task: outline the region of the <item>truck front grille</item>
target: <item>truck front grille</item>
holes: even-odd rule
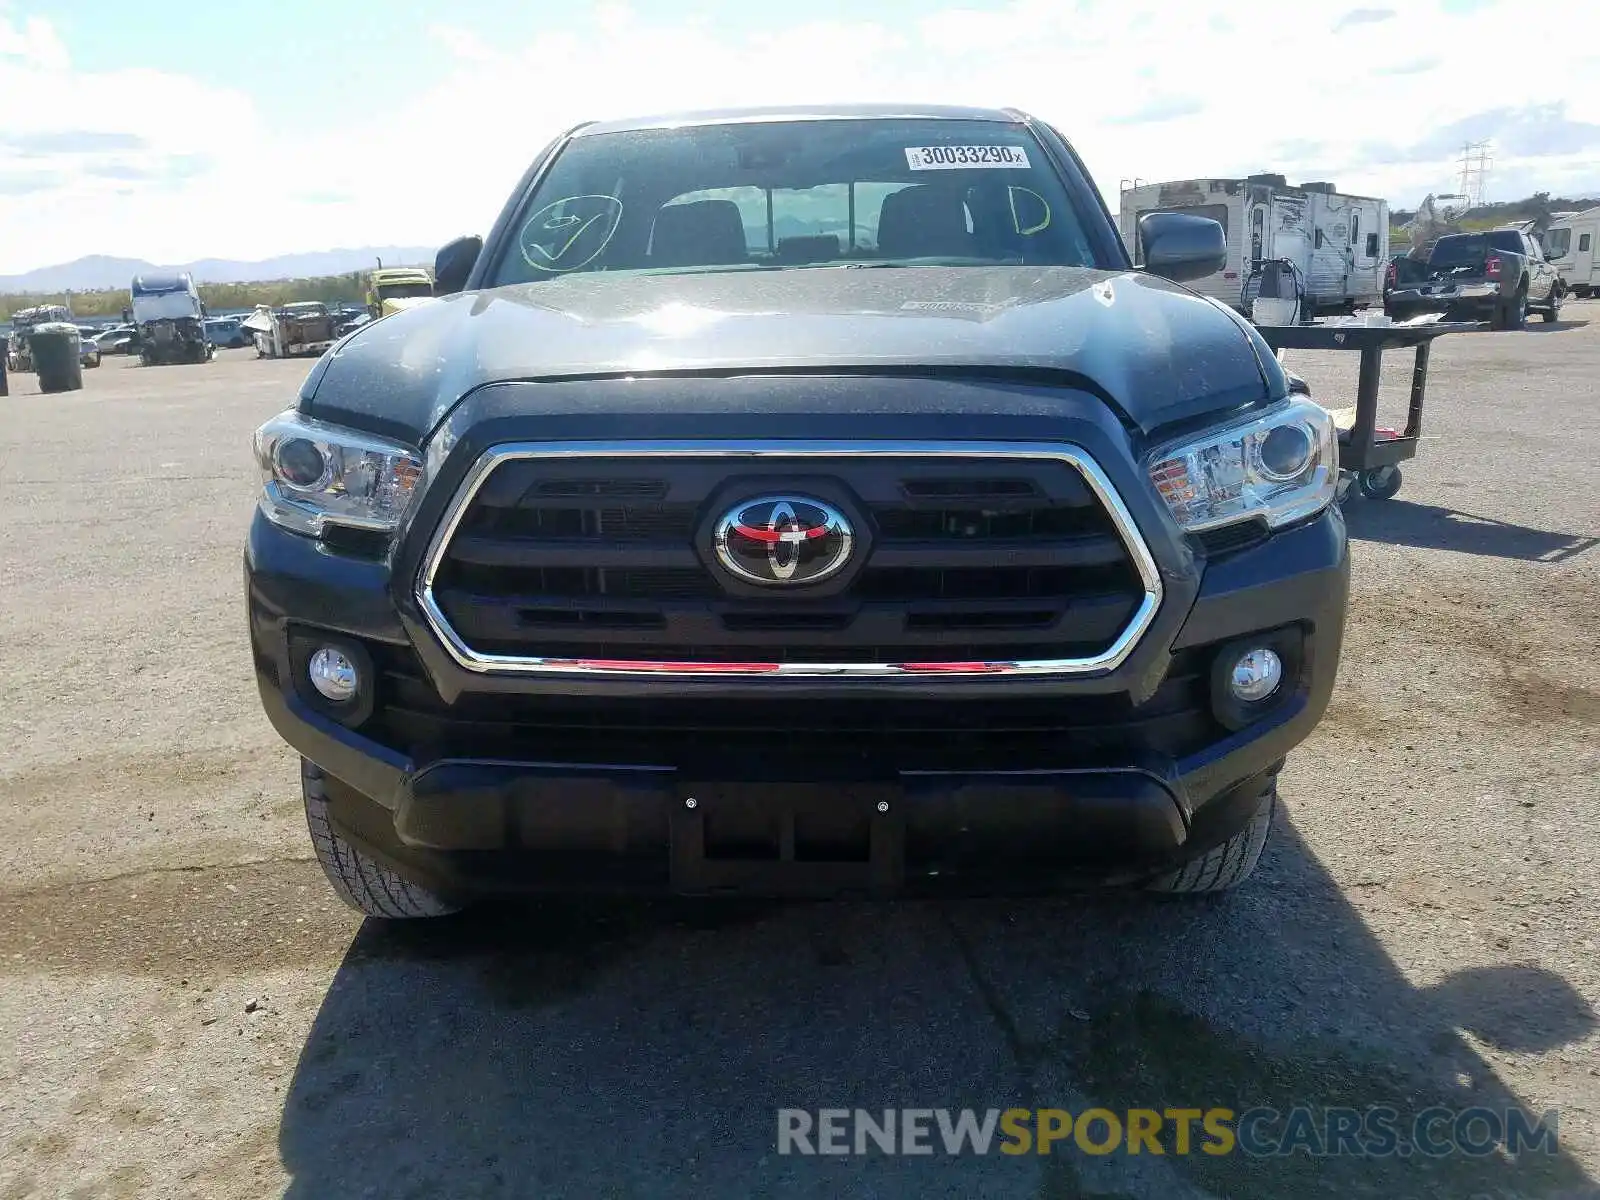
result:
[[[662,665],[797,672],[826,668],[1091,670],[1116,665],[1148,623],[1160,598],[1159,576],[1111,484],[1080,452],[1060,447],[853,447],[849,452],[806,446],[607,447],[581,454],[534,443],[492,450],[471,472],[442,523],[426,562],[420,598],[447,649],[477,670],[662,670]],[[834,498],[857,526],[859,564],[842,587],[742,588],[715,564],[707,532],[722,512],[740,500],[773,493]]]

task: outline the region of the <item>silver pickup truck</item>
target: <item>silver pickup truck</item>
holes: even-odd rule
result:
[[[1525,234],[1512,228],[1476,233],[1441,236],[1430,251],[1425,277],[1406,286],[1392,288],[1385,297],[1385,313],[1398,321],[1426,312],[1441,312],[1451,319],[1488,320],[1495,329],[1521,329],[1530,310],[1538,310],[1546,323],[1558,320],[1565,289],[1557,271],[1545,258],[1538,244]]]

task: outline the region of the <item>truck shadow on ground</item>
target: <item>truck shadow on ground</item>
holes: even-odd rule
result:
[[[1566,561],[1600,545],[1600,537],[1535,529],[1440,506],[1418,504],[1399,498],[1378,502],[1358,500],[1346,504],[1344,511],[1349,532],[1353,538],[1422,548],[1449,550],[1484,556],[1553,563]]]
[[[1565,1150],[1432,1158],[1176,1153],[1091,1155],[1063,1142],[1050,1153],[966,1155],[811,1157],[776,1153],[778,1108],[996,1108],[1311,1108],[1318,1127],[1328,1106],[1393,1105],[1402,1132],[1427,1108],[1525,1109],[1474,1045],[1548,1051],[1591,1034],[1597,1018],[1562,977],[1518,965],[1473,970],[1414,987],[1284,819],[1261,872],[1247,889],[1216,902],[1168,903],[1122,898],[793,905],[645,903],[520,904],[425,928],[364,925],[340,967],[311,1030],[285,1101],[279,1144],[294,1196],[952,1196],[1348,1197],[1595,1196],[1595,1184]],[[1439,940],[1462,937],[1456,917],[1441,911]]]
[[[1576,320],[1564,318],[1553,322],[1548,322],[1530,319],[1524,326],[1524,331],[1531,332],[1557,333],[1586,327],[1591,322],[1587,319]]]

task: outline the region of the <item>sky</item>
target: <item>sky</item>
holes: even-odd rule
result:
[[[1517,10],[1498,0],[991,0],[809,0],[801,6],[754,0],[498,0],[274,0],[261,4],[129,4],[106,0],[0,0],[0,274],[106,253],[172,265],[208,256],[252,260],[283,253],[386,244],[434,246],[462,233],[485,233],[528,163],[554,135],[582,120],[731,105],[887,101],[1013,106],[1050,121],[1074,143],[1115,210],[1120,183],[1275,172],[1414,207],[1428,192],[1458,191],[1461,144],[1493,139],[1489,199],[1600,192],[1600,20],[1584,0],[1554,0]]]

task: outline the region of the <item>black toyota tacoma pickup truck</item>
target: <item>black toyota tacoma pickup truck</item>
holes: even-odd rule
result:
[[[1337,671],[1349,580],[1333,425],[1241,316],[1178,285],[1222,264],[1222,229],[1194,215],[1149,214],[1140,222],[1144,268],[1135,270],[1085,166],[1054,128],[1016,111],[894,107],[701,114],[577,127],[542,152],[486,238],[459,239],[438,254],[438,300],[356,329],[316,362],[293,405],[255,434],[264,485],[245,551],[250,637],[265,711],[303,760],[303,796],[314,846],[335,889],[360,910],[382,918],[439,915],[495,891],[617,889],[690,893],[840,894],[1106,885],[1195,894],[1234,886],[1253,870],[1271,828],[1280,765],[1322,717]]]

